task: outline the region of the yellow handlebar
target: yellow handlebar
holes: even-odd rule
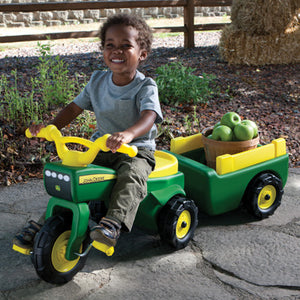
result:
[[[53,125],[49,125],[46,127],[42,128],[36,136],[37,137],[44,138],[50,141],[54,141],[56,146],[58,155],[62,161],[62,164],[70,166],[83,167],[93,162],[93,161],[100,150],[104,151],[106,152],[110,150],[106,145],[106,140],[111,135],[107,134],[99,138],[93,142],[89,140],[77,137],[70,137],[72,136],[63,137],[60,131]],[[135,157],[138,151],[136,146],[131,146],[124,144],[116,151],[122,153],[127,154],[131,157]],[[73,143],[80,144],[88,148],[89,148],[86,152],[82,152],[74,150],[69,150],[66,145],[66,143]],[[28,128],[25,133],[26,137],[31,138],[33,137]]]

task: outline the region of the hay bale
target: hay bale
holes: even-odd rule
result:
[[[219,45],[219,49],[221,57],[230,64],[237,64],[256,65],[277,64],[300,63],[300,29],[290,33],[272,34],[262,36],[260,35],[249,35],[231,24],[223,29]]]
[[[299,8],[299,0],[282,0],[278,1],[270,0],[233,0],[231,11],[231,17],[232,23],[240,30],[248,33],[248,35],[262,35],[278,33],[283,33],[292,21],[295,15],[296,8]]]
[[[298,30],[300,30],[300,9],[297,9],[293,18],[287,28],[286,27],[285,33],[290,33],[294,32]],[[300,0],[299,1],[300,3]]]

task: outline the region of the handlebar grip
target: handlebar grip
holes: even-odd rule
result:
[[[41,138],[45,138],[45,133],[44,135],[43,127],[37,135],[32,135],[32,134],[29,129],[28,127],[25,132],[26,137],[29,138],[37,137]]]
[[[28,138],[32,138],[33,137],[28,127],[25,132],[26,137]]]
[[[133,145],[131,146],[127,144],[123,144],[117,151],[118,152],[126,154],[130,157],[135,157],[137,155],[138,151],[137,147]]]
[[[122,144],[119,149],[116,150],[117,152],[127,154],[128,156],[133,157],[137,155],[138,151],[137,147],[134,145]],[[106,145],[106,140],[109,138],[110,134],[105,134],[105,135],[99,138],[95,141],[95,143],[99,142],[99,143],[103,141],[103,142],[101,145],[101,149],[106,152],[111,150]]]
[[[54,136],[61,137],[61,134],[56,127],[57,126],[51,125],[46,126],[48,127],[42,127],[38,133],[37,135],[32,135],[32,134],[29,129],[29,128],[26,129],[25,134],[27,138],[31,138],[35,137],[44,138],[48,140],[48,141],[52,141],[54,140],[53,138]]]

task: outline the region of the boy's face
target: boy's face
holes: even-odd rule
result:
[[[108,28],[106,32],[104,44],[103,54],[104,60],[109,69],[113,72],[113,80],[115,84],[120,85],[125,85],[132,81],[135,76],[137,67],[142,60],[146,59],[147,55],[147,51],[140,48],[137,42],[138,35],[138,31],[134,28],[130,26],[119,25],[115,25]]]

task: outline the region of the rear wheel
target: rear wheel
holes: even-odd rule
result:
[[[246,192],[245,197],[245,204],[247,209],[251,214],[260,219],[266,218],[274,213],[276,209],[280,206],[283,193],[282,184],[281,180],[278,177],[271,173],[263,173],[254,179],[249,185]]]
[[[34,245],[32,260],[37,273],[45,281],[56,284],[62,284],[71,280],[83,267],[88,256],[80,257],[70,261],[65,258],[66,249],[71,232],[71,222],[60,216],[54,216],[46,220],[45,224],[37,235]],[[88,245],[89,241],[89,236],[83,242],[80,248],[80,254],[84,251]]]
[[[165,241],[177,249],[184,248],[192,238],[198,223],[198,210],[196,206],[192,200],[187,199],[182,196],[177,195],[168,201],[168,202],[162,209],[159,215],[158,226],[161,239]]]

